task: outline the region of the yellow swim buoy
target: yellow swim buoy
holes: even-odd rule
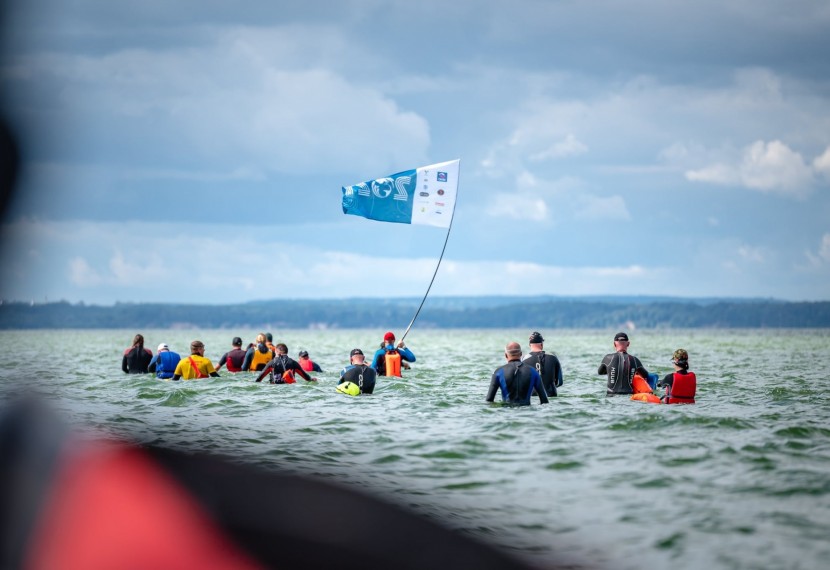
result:
[[[338,392],[352,396],[356,396],[360,394],[360,389],[358,385],[354,383],[348,381],[337,385],[336,389]]]

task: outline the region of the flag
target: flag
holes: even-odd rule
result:
[[[430,225],[449,228],[455,205],[459,178],[460,160],[455,160],[426,166],[357,184],[343,187],[342,205],[344,214],[361,216],[372,220],[399,223]]]

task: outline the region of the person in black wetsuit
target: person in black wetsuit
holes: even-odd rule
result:
[[[543,385],[541,377],[536,368],[521,361],[522,351],[520,345],[515,342],[510,342],[505,349],[505,356],[507,363],[499,368],[493,373],[486,399],[487,402],[494,402],[496,392],[500,389],[503,402],[518,405],[530,405],[532,393],[536,392],[542,404],[548,403],[548,397]]]
[[[140,334],[136,334],[133,340],[132,346],[124,351],[122,359],[122,369],[124,373],[135,374],[145,374],[149,372],[148,368],[153,356],[152,352],[144,347],[144,337]]]
[[[643,366],[640,360],[636,357],[627,353],[627,349],[630,343],[627,334],[619,331],[614,338],[614,345],[616,352],[605,355],[598,369],[597,375],[607,375],[607,397],[619,394],[633,394],[633,379],[636,369],[641,368],[648,377],[648,372]]]
[[[529,339],[530,352],[523,358],[523,362],[534,366],[542,378],[542,382],[549,397],[555,397],[558,395],[557,388],[563,384],[563,377],[561,365],[557,356],[553,354],[546,354],[543,347],[544,339],[539,332],[532,332]]]
[[[307,381],[316,383],[317,379],[309,376],[302,368],[298,362],[287,356],[288,352],[287,346],[283,343],[278,343],[275,347],[277,351],[276,355],[271,361],[267,363],[259,376],[257,377],[256,382],[261,382],[264,377],[270,374],[269,384],[282,384],[294,382],[294,376],[298,374]],[[285,376],[285,372],[292,372],[287,383]]]
[[[360,348],[354,348],[350,353],[350,365],[346,367],[341,371],[338,385],[342,384],[346,382],[351,382],[359,387],[362,394],[372,394],[376,383],[377,373],[373,368],[365,363],[365,356]]]

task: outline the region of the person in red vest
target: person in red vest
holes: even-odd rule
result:
[[[232,349],[221,357],[216,366],[217,372],[226,364],[228,372],[237,372],[242,371],[242,367],[246,356],[246,350],[241,349],[243,342],[240,337],[234,337],[232,341]]]
[[[304,370],[308,372],[323,372],[320,366],[315,362],[311,360],[307,351],[305,350],[301,350],[298,355],[299,359],[299,363]]]
[[[694,373],[689,371],[688,356],[688,352],[681,348],[674,351],[672,361],[675,367],[675,372],[669,374],[659,381],[658,386],[666,387],[666,392],[662,399],[664,403],[671,404],[695,404],[696,381],[696,377]]]

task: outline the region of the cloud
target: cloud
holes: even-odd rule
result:
[[[354,53],[339,31],[326,28],[265,28],[232,27],[203,35],[200,46],[127,49],[97,55],[47,54],[31,57],[24,62],[33,75],[55,87],[56,98],[42,100],[42,111],[70,117],[76,126],[71,149],[62,151],[86,156],[85,162],[115,160],[117,156],[128,154],[133,165],[147,162],[152,172],[177,172],[198,167],[210,170],[206,177],[260,177],[262,172],[344,172],[422,163],[427,157],[431,129],[425,117],[404,108],[375,85],[343,74],[330,67],[336,60],[330,52],[337,48]]]
[[[575,156],[586,153],[588,149],[587,145],[577,140],[573,134],[569,133],[564,140],[555,143],[548,148],[542,151],[534,153],[529,156],[529,161],[536,162],[551,159],[566,158],[564,157]]]
[[[537,222],[545,221],[549,219],[549,210],[547,204],[542,198],[525,193],[508,194],[500,193],[491,197],[488,205],[485,210],[488,215],[497,218],[504,218],[516,220],[527,220]]]
[[[624,198],[618,195],[606,197],[602,197],[584,194],[577,196],[576,202],[577,206],[573,215],[575,219],[596,221],[599,220],[630,220],[631,216],[627,208]]]
[[[802,156],[780,141],[775,140],[769,142],[757,141],[744,149],[740,162],[731,164],[727,163],[714,164],[697,170],[690,170],[685,173],[686,178],[692,181],[734,186],[739,186],[758,191],[802,198],[806,197],[813,190],[814,180],[812,168],[806,164]]]
[[[819,174],[823,176],[828,180],[830,180],[830,145],[825,150],[823,154],[817,157],[813,161],[813,169]]]
[[[90,265],[88,261],[82,257],[74,257],[69,260],[69,272],[68,276],[70,283],[74,284],[82,288],[98,286],[102,283],[102,279],[94,269]]]
[[[814,253],[808,250],[805,254],[812,268],[817,268],[830,267],[830,233],[825,233],[822,238],[817,251]]]

